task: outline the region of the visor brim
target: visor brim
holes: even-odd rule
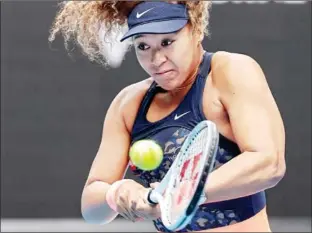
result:
[[[145,34],[164,34],[173,33],[178,31],[184,27],[187,24],[188,20],[186,19],[172,19],[174,20],[170,20],[158,22],[154,22],[142,24],[135,27],[131,29],[122,37],[121,42],[127,39],[136,35]]]

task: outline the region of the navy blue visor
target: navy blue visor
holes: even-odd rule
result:
[[[121,42],[128,38],[136,35],[145,34],[164,34],[173,33],[178,31],[182,29],[187,23],[189,19],[186,6],[182,4],[174,4],[161,1],[159,2],[152,1],[148,1],[139,4],[134,8],[128,17],[128,25],[129,29],[127,33],[122,37]]]

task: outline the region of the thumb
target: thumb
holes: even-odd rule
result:
[[[150,187],[154,189],[157,188],[158,184],[159,186],[159,182],[153,182],[155,183],[151,183],[150,186]]]

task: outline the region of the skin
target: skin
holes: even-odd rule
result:
[[[232,199],[249,195],[275,186],[283,177],[286,169],[284,156],[285,146],[285,135],[283,122],[262,70],[255,60],[246,55],[223,52],[216,52],[212,58],[211,71],[207,79],[203,97],[203,110],[207,119],[215,122],[220,133],[227,138],[237,143],[242,153],[212,173],[205,188],[205,192],[209,198],[206,202],[213,202]],[[128,153],[130,142],[130,135],[138,109],[142,100],[153,80],[169,92],[157,94],[153,100],[147,114],[147,119],[152,122],[160,120],[171,113],[179,104],[192,85],[203,54],[200,36],[193,34],[189,25],[178,32],[164,35],[144,35],[134,38],[134,46],[138,60],[143,69],[152,77],[127,87],[118,94],[110,106],[104,121],[102,140],[84,188],[81,201],[81,210],[86,221],[96,223],[107,223],[115,219],[116,213],[107,207],[105,194],[112,183],[123,178],[129,160]],[[139,216],[149,220],[160,217],[160,211],[158,206],[153,207],[147,204],[145,198],[149,190],[132,180],[128,180],[119,187],[116,198],[119,214],[134,222]],[[270,231],[267,215],[265,208],[252,218],[236,224],[211,230],[224,232],[247,231]]]

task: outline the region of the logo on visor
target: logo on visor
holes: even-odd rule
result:
[[[151,8],[141,13],[137,12],[136,17],[138,20],[140,18],[145,14],[151,10],[155,8],[154,7],[152,8]]]

